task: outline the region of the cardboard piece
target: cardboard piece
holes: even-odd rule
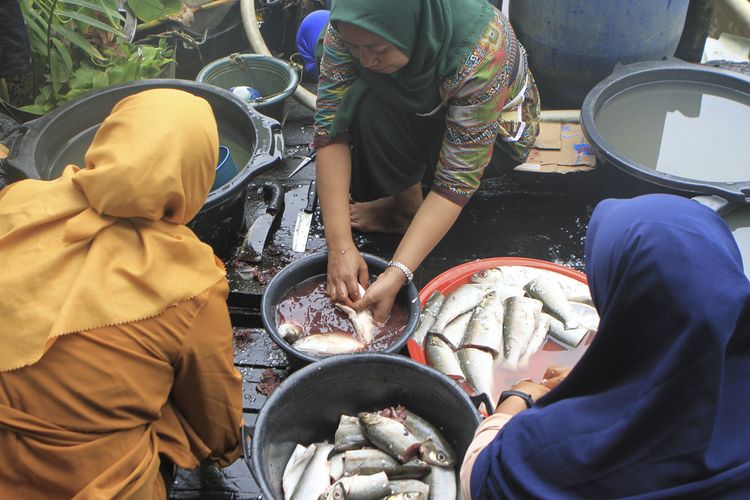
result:
[[[575,123],[543,122],[540,125],[540,133],[536,143],[525,163],[515,167],[516,171],[547,173],[568,173],[594,170],[596,164],[596,158],[594,150],[587,142],[579,124]],[[559,147],[554,147],[557,143],[556,138],[559,134]]]

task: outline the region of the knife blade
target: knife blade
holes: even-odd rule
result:
[[[273,226],[277,218],[283,210],[283,188],[279,182],[273,181],[268,181],[263,184],[263,190],[264,198],[268,199],[267,207],[265,213],[255,219],[247,233],[239,252],[237,260],[248,262],[258,262],[262,259],[263,250],[267,242]]]
[[[309,185],[307,197],[307,203],[303,210],[298,214],[293,235],[293,242],[292,249],[296,252],[304,252],[305,250],[317,198],[316,187],[316,183],[313,179]]]
[[[302,160],[288,176],[289,179],[300,171],[307,165],[315,159],[317,150],[313,150],[311,154],[303,158]]]

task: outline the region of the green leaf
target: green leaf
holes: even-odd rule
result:
[[[115,35],[122,36],[122,31],[114,27],[108,25],[89,16],[79,12],[74,12],[66,12],[65,15],[66,16],[76,20],[84,24],[101,30],[107,32],[111,33]]]
[[[107,16],[111,20],[116,20],[124,22],[124,17],[118,12],[116,8],[114,9],[92,2],[85,0],[60,0],[61,3],[87,8],[91,10],[99,12]],[[60,12],[60,14],[69,15],[69,12]]]
[[[70,53],[68,49],[61,41],[56,38],[52,38],[52,42],[60,56],[65,66],[66,72],[68,76],[73,73],[73,62]]]
[[[23,106],[19,110],[38,115],[44,115],[49,111],[43,105],[35,104]]]
[[[127,0],[128,5],[133,12],[141,21],[146,22],[162,18],[168,15],[178,13],[183,3],[179,0]]]
[[[65,70],[64,64],[60,55],[57,51],[52,51],[50,55],[50,68],[51,74],[50,74],[52,86],[55,93],[59,93],[62,86],[68,79],[68,75]]]
[[[94,91],[95,90],[100,89],[109,86],[109,79],[105,72],[101,71],[97,71],[92,81]]]
[[[82,36],[74,31],[60,25],[53,25],[52,31],[59,34],[93,58],[103,60],[104,56],[87,40]]]

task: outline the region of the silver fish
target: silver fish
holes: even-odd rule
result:
[[[390,418],[385,417],[376,413],[362,412],[358,415],[364,431],[368,439],[379,448],[403,463],[407,462],[416,457],[419,452],[421,443],[402,423]]]
[[[593,306],[593,303],[588,285],[571,277],[562,275],[554,272],[554,275],[559,282],[568,300],[572,302],[578,302]]]
[[[566,328],[574,328],[578,326],[573,315],[568,301],[561,287],[559,280],[548,276],[539,276],[525,285],[524,289],[528,292],[530,296],[542,301],[545,310],[551,315],[564,322]]]
[[[503,278],[503,274],[500,268],[490,268],[473,273],[470,278],[470,283],[485,284],[500,284],[504,282]]]
[[[504,309],[503,302],[498,299],[494,291],[488,293],[479,305],[474,309],[467,329],[460,346],[461,348],[468,347],[473,347],[485,349],[490,351],[495,358],[501,350],[503,343],[503,338],[502,333],[503,327]]]
[[[295,342],[292,346],[299,351],[314,356],[321,357],[356,352],[366,349],[366,346],[358,340],[345,333],[326,333],[324,334],[315,334],[304,337]]]
[[[393,480],[389,482],[390,491],[392,496],[399,493],[406,493],[413,492],[422,494],[425,500],[426,500],[429,494],[429,486],[425,483],[418,480],[410,479],[408,480]]]
[[[578,346],[588,332],[588,329],[582,327],[570,329],[566,329],[563,323],[555,318],[551,318],[550,325],[549,334],[552,339],[557,341],[565,346],[573,347],[574,348]]]
[[[277,327],[277,332],[284,340],[290,344],[292,344],[298,340],[302,336],[303,332],[302,326],[295,322],[288,321],[290,322],[284,322]]]
[[[521,356],[529,343],[536,327],[536,318],[542,310],[542,301],[525,297],[512,297],[505,300],[505,320],[503,328],[504,364],[508,369],[516,370]]]
[[[333,445],[323,443],[315,444],[315,451],[312,457],[307,464],[302,475],[291,496],[291,500],[317,500],[319,496],[325,492],[330,484],[330,465],[328,461],[329,454],[333,448]]]
[[[429,487],[429,500],[455,500],[457,496],[456,473],[454,468],[445,468],[437,466],[432,466],[430,474],[426,477],[425,481]]]
[[[326,499],[330,498],[334,500],[374,500],[379,499],[390,494],[389,480],[385,473],[380,472],[372,475],[356,475],[342,478],[339,480],[327,490]]]
[[[494,360],[491,353],[481,349],[473,348],[462,348],[457,353],[463,371],[466,375],[468,381],[474,388],[477,393],[486,393],[490,399],[494,401],[493,396]]]
[[[344,476],[350,476],[360,474],[374,474],[380,472],[385,472],[390,479],[401,478],[421,478],[430,472],[430,465],[421,460],[414,459],[404,464],[402,464],[388,454],[380,450],[376,449],[367,448],[359,450],[351,450],[344,453]]]
[[[410,491],[408,492],[401,492],[384,497],[383,500],[427,500],[428,496],[419,491]]]
[[[494,292],[498,300],[504,301],[506,299],[510,297],[517,296],[521,296],[525,295],[524,289],[520,287],[509,285],[501,283],[490,283],[492,284],[479,285],[484,289],[486,293],[490,292]]]
[[[519,360],[518,364],[519,368],[526,368],[531,357],[545,342],[550,326],[550,322],[553,318],[549,315],[545,313],[540,313],[537,318],[537,324],[529,342]]]
[[[438,429],[421,417],[405,409],[406,415],[404,422],[405,427],[422,443],[421,454],[423,460],[433,465],[438,465],[446,467],[455,465],[456,461],[456,455],[448,441]]]
[[[478,286],[470,284],[466,284],[460,286],[446,297],[435,322],[429,330],[430,333],[442,333],[447,324],[461,314],[471,310],[479,304],[486,293],[484,289]]]
[[[473,310],[460,315],[451,321],[443,330],[442,334],[438,334],[451,348],[455,350],[459,348],[462,340],[466,332],[473,313]]]
[[[421,309],[417,326],[411,337],[420,345],[422,345],[429,329],[434,323],[445,299],[444,295],[438,291],[434,291],[430,296],[422,309]]]
[[[369,441],[365,435],[358,417],[353,416],[341,415],[339,425],[335,433],[335,444],[334,451],[339,452],[362,448],[370,445]]]
[[[375,322],[371,311],[367,309],[358,312],[352,308],[342,304],[336,303],[335,305],[347,315],[352,323],[355,331],[364,344],[368,345],[372,343],[375,331]],[[358,284],[359,288],[360,298],[364,297],[366,292],[364,288]]]
[[[571,309],[573,314],[576,318],[580,326],[592,331],[598,331],[598,329],[600,318],[596,309],[592,306],[587,304],[576,302],[570,302]]]
[[[503,266],[498,269],[502,275],[503,283],[511,286],[523,288],[525,284],[539,276],[545,271],[540,269],[527,266]]]
[[[297,444],[292,454],[285,467],[282,477],[282,484],[285,500],[290,499],[308,463],[313,456],[315,449],[314,443],[307,447]]]
[[[465,380],[465,376],[462,371],[456,354],[447,343],[438,336],[430,334],[427,337],[425,345],[425,353],[428,364],[434,368],[457,381],[461,381]]]
[[[334,482],[339,480],[343,476],[344,472],[344,453],[337,453],[329,458],[330,472],[330,477]]]

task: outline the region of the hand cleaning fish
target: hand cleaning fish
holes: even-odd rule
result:
[[[335,303],[336,307],[342,310],[349,318],[353,325],[356,334],[365,345],[368,345],[372,343],[374,336],[374,328],[375,322],[371,311],[367,309],[359,312],[348,306],[339,303]],[[359,288],[360,298],[364,297],[366,292],[364,288],[358,283]]]

